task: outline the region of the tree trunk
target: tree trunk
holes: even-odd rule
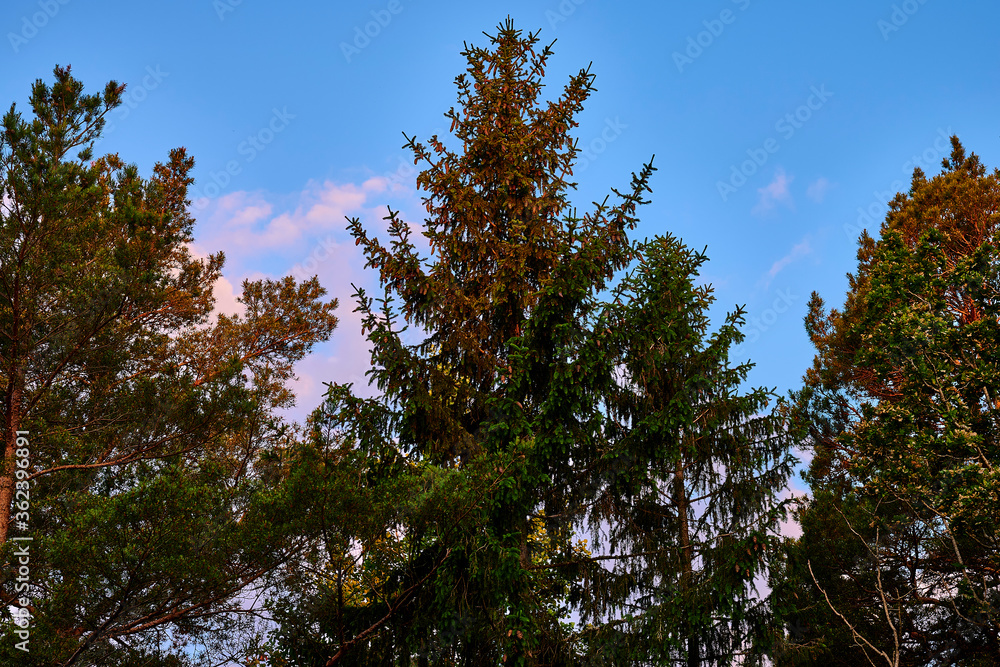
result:
[[[689,527],[689,504],[684,485],[684,462],[682,457],[676,464],[674,476],[674,501],[677,508],[679,523],[679,539],[681,547],[682,570],[680,584],[682,599],[688,600],[693,581],[693,548],[690,542]],[[701,662],[699,640],[693,628],[688,627],[687,650],[687,667],[699,667]]]
[[[21,423],[22,373],[17,369],[7,377],[9,382],[4,402],[3,447],[3,459],[0,471],[0,545],[5,544],[8,539],[12,505],[15,487],[16,455],[18,432]]]

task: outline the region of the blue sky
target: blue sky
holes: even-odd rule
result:
[[[998,4],[935,0],[810,2],[730,0],[690,3],[637,3],[576,0],[521,2],[393,1],[269,3],[246,0],[183,0],[167,3],[66,0],[7,0],[0,10],[3,72],[0,100],[26,111],[30,85],[37,77],[51,82],[53,65],[69,65],[91,92],[113,79],[127,83],[126,104],[114,113],[99,151],[117,152],[147,175],[172,147],[185,146],[196,159],[196,252],[226,251],[225,279],[218,287],[219,307],[231,310],[242,279],[313,273],[342,304],[335,338],[299,365],[299,418],[319,403],[325,381],[360,381],[369,362],[353,308],[351,284],[376,284],[345,229],[344,215],[360,216],[371,230],[379,230],[388,204],[416,224],[424,217],[402,131],[423,140],[447,128],[442,114],[457,101],[453,78],[464,70],[463,42],[486,46],[484,34],[510,15],[523,30],[541,30],[541,43],[557,40],[547,73],[548,97],[556,97],[571,75],[591,62],[597,85],[575,132],[590,153],[573,200],[582,209],[628,180],[655,153],[652,203],[640,210],[639,238],[670,231],[698,250],[707,245],[710,261],[703,276],[717,290],[716,318],[744,303],[750,320],[739,356],[756,362],[750,381],[785,393],[796,386],[814,354],[801,324],[809,294],[817,289],[830,306],[842,304],[861,226],[876,227],[896,190],[906,189],[914,164],[936,174],[953,132],[990,167],[1000,164]]]

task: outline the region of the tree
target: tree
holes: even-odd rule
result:
[[[538,99],[550,46],[536,51],[537,34],[524,36],[507,20],[490,39],[494,49],[466,47],[467,73],[456,78],[460,107],[445,114],[462,149],[452,151],[435,135],[427,146],[408,138],[415,160],[427,164],[417,179],[429,215],[423,226],[433,257],[422,258],[410,242],[411,227],[389,210],[389,248],[370,238],[356,218],[349,226],[387,292],[378,304],[361,289],[356,296],[373,352],[370,375],[383,396],[360,400],[347,385],[331,385],[326,404],[313,417],[315,439],[308,448],[288,454],[288,470],[319,469],[328,481],[310,501],[312,516],[326,516],[332,531],[315,527],[307,574],[289,585],[290,596],[275,602],[282,621],[276,654],[297,664],[526,664],[567,665],[611,659],[617,664],[642,664],[686,650],[677,629],[650,636],[650,628],[695,600],[686,628],[698,631],[691,664],[728,664],[734,656],[709,652],[733,647],[752,618],[758,626],[765,620],[747,601],[748,583],[765,561],[789,460],[777,418],[756,416],[767,402],[766,391],[738,397],[734,390],[750,366],[728,367],[726,351],[739,338],[737,313],[714,339],[705,342],[707,290],[693,288],[694,272],[704,259],[669,237],[638,246],[627,238],[654,169],[646,165],[613,207],[605,200],[579,219],[568,203],[577,146],[569,131],[593,86],[587,69],[572,77],[560,98],[545,105]],[[685,573],[678,571],[677,510],[695,520],[691,490],[708,490],[711,498],[701,529],[692,526]],[[594,553],[579,537],[604,521],[621,522],[608,553]],[[649,264],[612,291],[615,276],[637,261]],[[353,494],[366,514],[335,520]],[[400,334],[412,325],[426,334],[420,343],[406,344]],[[683,593],[656,598],[681,576]],[[656,525],[649,525],[654,497],[663,493]],[[594,622],[579,627],[568,620],[573,611]],[[733,614],[732,632],[722,627],[721,614]],[[319,588],[293,590],[307,579]],[[305,641],[310,655],[296,652]]]
[[[213,307],[212,287],[224,264],[221,252],[199,261],[188,250],[193,222],[185,207],[193,160],[178,148],[145,179],[115,154],[91,159],[107,113],[120,103],[124,87],[110,81],[101,95],[86,95],[68,68],[56,67],[52,86],[37,80],[30,99],[34,118],[25,120],[13,105],[4,118],[0,146],[0,387],[3,427],[3,464],[0,470],[0,612],[5,638],[0,653],[6,664],[112,665],[164,655],[163,645],[231,627],[240,592],[261,581],[290,555],[281,531],[281,492],[264,486],[256,469],[257,453],[283,440],[287,428],[271,412],[294,399],[285,387],[295,361],[333,332],[335,302],[323,303],[324,291],[315,279],[297,285],[291,278],[243,283],[244,316],[209,317]]]
[[[637,615],[634,634],[646,640],[636,655],[658,656],[667,664],[730,664],[742,653],[741,664],[755,664],[770,637],[771,614],[765,601],[757,600],[754,579],[765,574],[782,541],[777,536],[786,505],[775,497],[786,485],[793,463],[781,412],[764,413],[773,394],[761,388],[741,396],[738,391],[752,365],[729,366],[729,347],[742,341],[742,309],[728,315],[722,328],[710,337],[707,310],[713,301],[710,286],[695,286],[695,279],[707,255],[690,250],[670,235],[645,244],[641,267],[621,285],[628,297],[618,326],[623,382],[610,402],[618,433],[612,439],[616,451],[632,463],[603,491],[590,522],[606,521],[611,547],[637,559],[623,561]]]
[[[815,454],[809,473],[815,500],[802,513],[805,532],[799,546],[799,568],[837,540],[839,550],[861,556],[856,563],[820,567],[809,590],[811,601],[829,596],[826,606],[841,613],[837,620],[828,615],[813,633],[833,633],[867,651],[873,664],[990,664],[1000,652],[1000,550],[996,522],[1000,499],[997,383],[1000,355],[996,345],[1000,313],[1000,269],[997,232],[1000,227],[1000,171],[988,174],[975,154],[968,155],[954,136],[950,158],[943,160],[943,173],[928,180],[920,169],[915,170],[909,191],[894,198],[877,241],[863,233],[844,310],[825,312],[820,296],[813,294],[805,326],[819,353],[798,396],[798,422],[807,433]],[[873,625],[860,622],[864,616],[881,618]],[[832,581],[843,572],[851,583]],[[809,530],[824,525],[835,529]]]

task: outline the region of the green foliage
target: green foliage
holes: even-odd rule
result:
[[[287,427],[270,412],[292,400],[285,386],[295,361],[334,330],[336,302],[322,303],[323,290],[315,279],[298,285],[290,279],[244,283],[245,316],[211,318],[213,286],[223,266],[222,253],[196,260],[189,252],[193,224],[185,195],[194,161],[178,148],[146,180],[114,154],[93,159],[92,146],[103,128],[105,115],[119,104],[124,87],[111,81],[101,95],[86,95],[68,68],[55,68],[55,83],[35,82],[31,97],[32,119],[24,119],[14,105],[4,117],[0,145],[0,383],[3,451],[0,479],[0,624],[30,623],[30,656],[14,647],[15,634],[5,632],[0,655],[5,664],[177,664],[190,662],[184,643],[221,639],[241,629],[239,594],[268,575],[289,556],[289,544],[277,525],[256,520],[268,515],[269,491],[255,467],[258,453],[287,439]],[[24,557],[14,537],[30,536],[28,587],[16,588],[15,575]]]
[[[896,195],[877,241],[863,234],[858,254],[859,263],[843,312],[824,313],[822,301],[814,294],[806,327],[819,353],[798,396],[798,422],[816,451],[809,478],[816,497],[802,512],[804,533],[796,552],[800,596],[808,596],[811,605],[823,600],[819,585],[848,623],[821,609],[809,637],[823,642],[827,655],[856,655],[863,649],[876,661],[876,649],[900,664],[975,665],[1000,655],[998,579],[1000,556],[996,519],[1000,504],[997,385],[1000,357],[996,342],[1000,331],[1000,268],[997,243],[1000,172],[990,173],[953,138],[951,157],[943,161],[943,173],[929,180],[916,169],[909,193]],[[801,577],[804,560],[813,562],[817,583]],[[846,631],[849,622],[863,640]]]
[[[537,35],[524,36],[507,20],[490,39],[494,49],[467,47],[468,73],[456,78],[460,107],[447,113],[462,150],[450,151],[437,136],[426,146],[410,139],[428,214],[423,228],[433,256],[421,258],[410,239],[411,227],[389,210],[389,248],[369,237],[356,218],[349,226],[387,292],[377,301],[358,289],[358,309],[373,349],[370,376],[382,394],[378,399],[357,398],[349,385],[331,385],[325,405],[312,416],[310,442],[278,456],[291,478],[302,475],[304,536],[309,545],[271,605],[279,622],[270,651],[276,664],[554,665],[671,663],[680,657],[692,664],[731,664],[756,641],[758,659],[767,643],[768,607],[752,599],[752,579],[767,570],[783,505],[778,499],[792,464],[780,415],[763,415],[769,392],[736,393],[750,366],[728,367],[728,347],[740,340],[741,313],[732,314],[718,333],[708,336],[709,289],[695,286],[696,271],[706,259],[669,236],[638,245],[628,239],[654,169],[647,164],[611,206],[606,198],[580,219],[567,203],[577,146],[569,132],[592,89],[592,74],[580,70],[555,102],[538,100],[550,48],[536,49]],[[419,343],[407,344],[402,335],[412,325],[425,335]],[[580,539],[585,532],[609,534],[595,546]]]
[[[752,366],[729,366],[728,349],[741,341],[742,310],[729,315],[719,331],[709,336],[707,311],[713,300],[710,286],[695,286],[695,277],[707,258],[668,236],[644,244],[640,268],[623,282],[620,292],[626,300],[616,327],[623,379],[610,402],[615,421],[611,439],[615,451],[633,463],[605,489],[590,520],[595,531],[601,521],[607,523],[611,550],[643,555],[635,562],[623,561],[622,571],[633,583],[628,598],[640,600],[636,635],[647,640],[635,653],[698,664],[728,664],[753,643],[761,652],[768,642],[769,610],[765,602],[755,599],[754,578],[765,574],[782,541],[776,536],[786,503],[776,501],[793,465],[780,412],[764,413],[772,394],[761,388],[742,396],[737,391]],[[742,657],[743,664],[753,664],[761,655]]]

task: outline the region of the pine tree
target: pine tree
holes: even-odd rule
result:
[[[942,174],[929,179],[917,168],[909,192],[895,197],[876,240],[863,233],[844,309],[825,312],[822,300],[814,293],[805,325],[819,353],[798,398],[800,426],[808,432],[815,455],[809,474],[815,500],[803,511],[804,534],[797,555],[802,587],[829,609],[810,634],[836,636],[849,646],[829,644],[829,649],[909,664],[989,665],[1000,652],[998,605],[1000,553],[996,523],[1000,500],[997,382],[1000,359],[996,345],[1000,313],[1000,272],[997,253],[1000,200],[1000,170],[987,174],[985,167],[953,137],[951,156],[943,161]],[[835,539],[837,553],[853,555],[853,562],[830,560]],[[813,557],[821,561],[810,576],[804,571]],[[844,573],[852,583],[835,582]]]
[[[237,595],[275,569],[290,553],[275,516],[281,495],[263,485],[255,465],[258,453],[283,440],[285,427],[271,412],[293,400],[285,386],[293,366],[316,342],[328,339],[337,321],[318,281],[268,280],[243,283],[244,316],[224,316],[211,325],[212,289],[224,263],[221,252],[201,261],[188,252],[193,222],[185,195],[194,161],[178,148],[145,179],[115,154],[93,159],[92,148],[108,113],[121,102],[124,87],[111,81],[101,95],[87,95],[68,68],[56,67],[52,86],[37,80],[30,96],[33,118],[24,119],[14,105],[4,117],[0,146],[0,391],[2,398],[3,462],[0,472],[0,621],[4,626],[0,657],[4,664],[112,665],[157,658],[165,638],[204,638],[233,626],[231,612],[242,608]],[[29,653],[14,646],[27,637]]]

